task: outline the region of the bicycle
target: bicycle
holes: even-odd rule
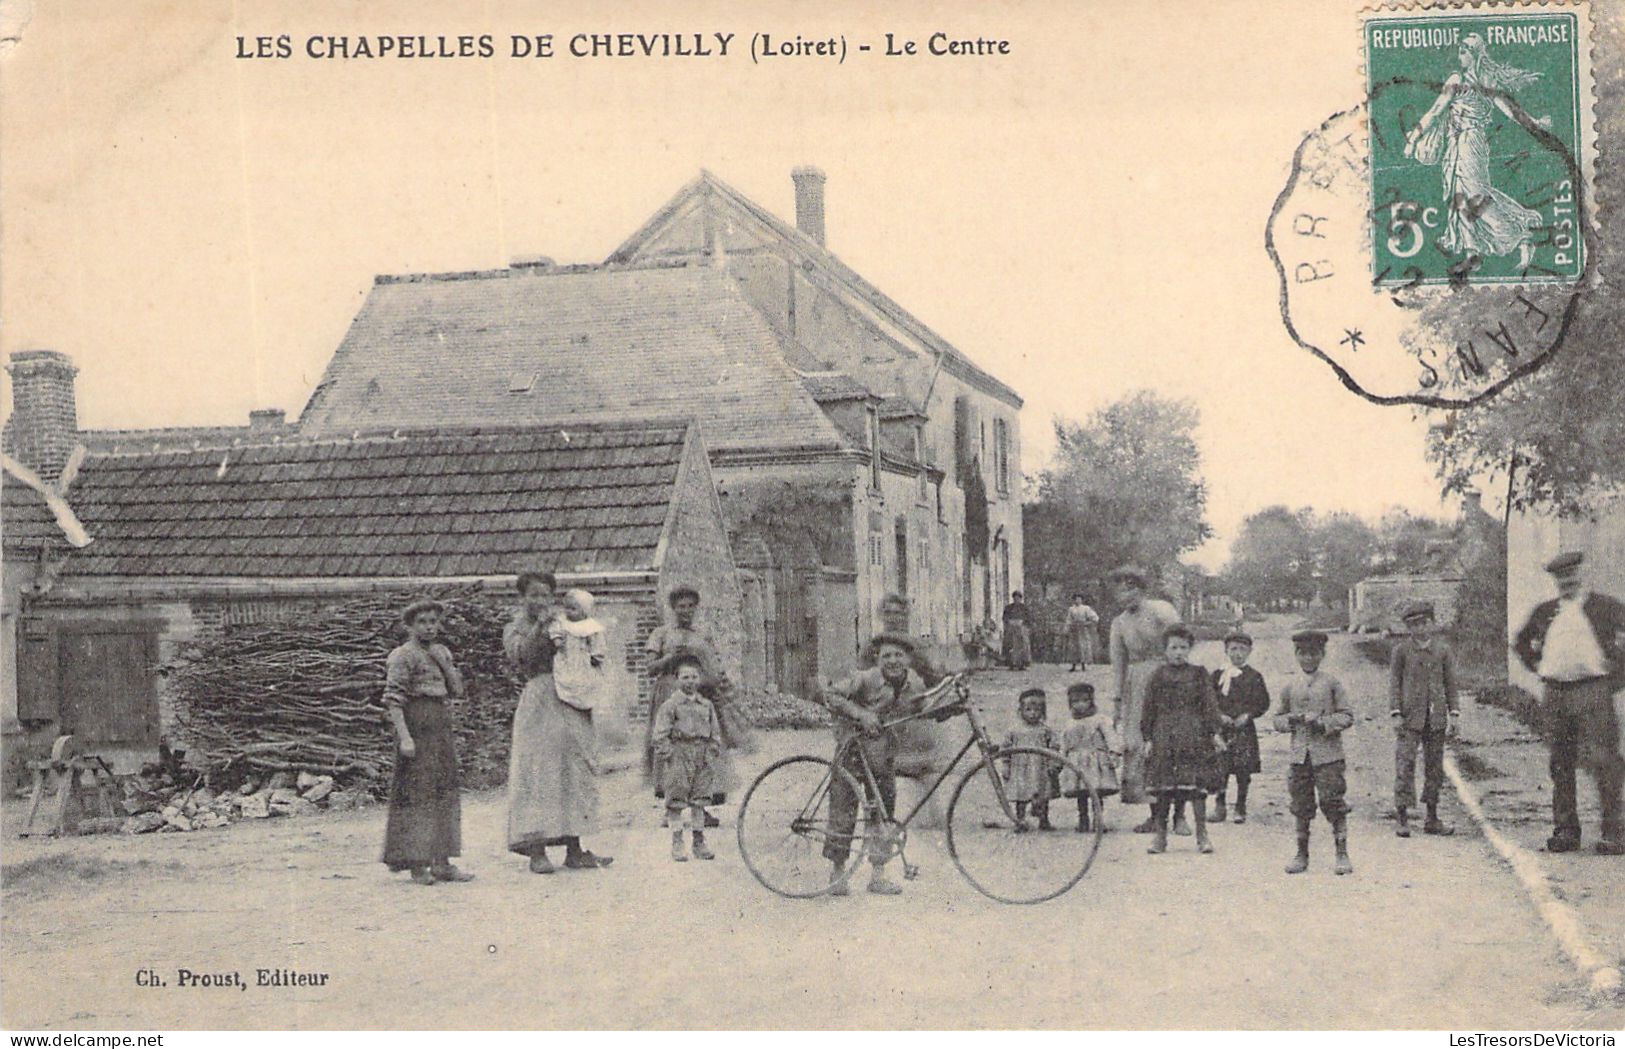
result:
[[[964,675],[955,675],[920,696],[925,709],[882,724],[883,731],[923,717],[941,721],[964,715],[972,734],[902,819],[883,810],[878,782],[858,738],[845,741],[832,758],[798,754],[773,763],[757,776],[742,799],[737,821],[738,844],[748,870],[769,890],[789,898],[815,898],[847,882],[863,859],[902,859],[905,880],[914,880],[919,870],[903,855],[909,826],[973,748],[980,756],[957,783],[947,808],[945,836],[948,852],[957,869],[980,893],[1006,904],[1037,904],[1069,892],[1088,872],[1101,843],[1101,798],[1091,789],[1086,793],[1093,831],[1088,835],[1034,830],[1006,788],[1012,758],[1035,759],[1043,777],[1071,774],[1070,782],[1085,790],[1078,767],[1058,752],[1032,747],[1000,747],[992,741],[978,711],[970,703]],[[830,795],[838,777],[861,803],[852,831],[844,834],[830,825]],[[846,857],[837,872],[827,850]],[[955,698],[937,705],[937,700],[951,691]]]

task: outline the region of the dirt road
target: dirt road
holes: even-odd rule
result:
[[[1338,638],[1329,665],[1353,687],[1361,717],[1350,737],[1353,877],[1332,876],[1330,836],[1318,826],[1312,871],[1292,878],[1280,870],[1292,851],[1280,739],[1267,734],[1251,823],[1216,830],[1217,855],[1201,857],[1184,837],[1162,858],[1145,854],[1145,839],[1125,831],[1141,814],[1115,805],[1099,861],[1082,885],[1053,904],[1008,908],[979,896],[954,871],[934,831],[917,832],[910,854],[925,869],[903,897],[789,902],[766,893],[742,867],[731,834],[716,835],[718,862],[671,864],[656,810],[628,772],[604,780],[608,828],[591,846],[618,858],[607,871],[535,877],[502,848],[503,799],[492,794],[465,800],[465,867],[479,875],[471,884],[416,888],[378,865],[382,810],[238,825],[226,831],[5,844],[3,1021],[14,1028],[694,1027],[1351,1028],[1619,1028],[1625,1011],[1586,1009],[1577,982],[1509,875],[1457,812],[1456,838],[1396,840],[1387,821],[1391,771],[1381,672]],[[1063,688],[1068,676],[1049,666],[1021,674],[990,672],[976,686],[1001,715],[1024,684]],[[1264,638],[1255,661],[1277,688],[1293,664],[1287,642]],[[255,987],[257,968],[329,974],[325,986]],[[177,969],[241,974],[247,989],[176,987]],[[819,733],[779,733],[754,760],[829,745]],[[139,973],[151,969],[169,986],[138,987]],[[1200,647],[1198,660],[1217,665],[1217,645]]]

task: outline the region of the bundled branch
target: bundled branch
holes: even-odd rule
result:
[[[382,787],[394,762],[394,743],[383,709],[386,654],[406,638],[398,617],[407,596],[385,593],[344,600],[274,622],[228,626],[221,636],[190,646],[181,659],[164,668],[175,701],[180,735],[193,764],[213,770],[211,781],[278,771],[327,773],[345,784]],[[479,786],[500,782],[505,775],[512,715],[521,685],[502,653],[502,633],[510,610],[476,587],[459,587],[431,594],[446,606],[442,635],[465,678],[467,696],[454,707],[464,783]]]

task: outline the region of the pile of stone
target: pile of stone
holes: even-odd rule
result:
[[[238,820],[310,815],[322,811],[350,810],[372,804],[372,795],[364,789],[339,789],[331,775],[280,771],[263,778],[249,777],[234,790],[211,791],[200,777],[188,786],[165,776],[137,776],[124,780],[122,806],[127,816],[117,821],[117,830],[126,834],[192,831],[225,827]],[[104,820],[81,821],[81,830],[99,830]]]

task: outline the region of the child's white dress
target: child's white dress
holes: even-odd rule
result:
[[[556,646],[553,672],[555,690],[560,700],[577,709],[592,711],[600,696],[607,670],[602,666],[607,647],[604,625],[593,617],[575,621],[560,617],[552,622],[549,632]],[[599,656],[599,665],[595,666],[592,659]]]
[[[1116,794],[1120,788],[1116,761],[1122,750],[1122,743],[1109,718],[1098,712],[1085,718],[1073,721],[1062,735],[1062,752],[1078,769],[1081,776],[1068,769],[1062,770],[1062,791],[1068,796],[1076,796],[1086,789],[1104,795]]]

